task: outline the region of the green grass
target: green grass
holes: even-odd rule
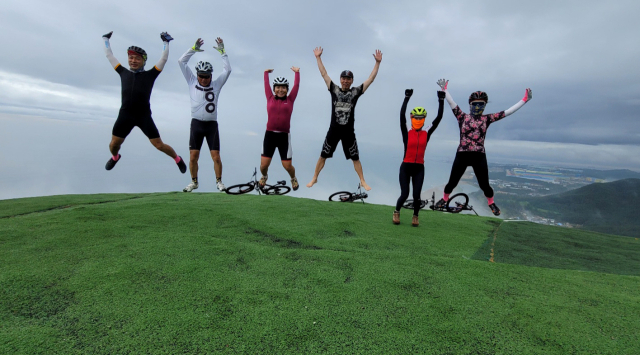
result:
[[[392,207],[317,201],[280,196],[241,196],[172,193],[160,194],[66,196],[0,201],[0,311],[0,354],[203,354],[208,353],[287,354],[340,353],[369,354],[416,353],[459,354],[635,354],[640,340],[640,274],[638,264],[640,242],[634,239],[521,223],[502,223],[495,219],[423,211],[419,228],[410,227],[411,213],[402,212],[400,227],[391,224]],[[493,249],[494,262],[488,262]]]

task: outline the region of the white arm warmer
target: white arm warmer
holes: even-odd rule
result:
[[[110,47],[110,43],[109,38],[103,37],[102,37],[105,47],[104,49],[105,51],[106,56],[110,63],[113,68],[115,68],[120,64],[118,60],[114,56]]]

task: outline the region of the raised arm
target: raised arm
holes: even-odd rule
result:
[[[330,77],[329,77],[321,59],[321,54],[322,56],[323,51],[322,47],[316,47],[314,50],[314,54],[316,58],[319,70],[327,86],[327,88],[330,88],[331,81],[332,81]]]
[[[504,111],[505,113],[505,117],[510,115],[514,113],[530,100],[532,99],[532,92],[530,88],[527,88],[524,96],[520,101],[508,109]]]
[[[405,91],[405,95],[403,103],[401,107],[400,114],[400,126],[403,139],[403,143],[405,144],[405,149],[408,139],[408,132],[406,118],[406,111],[409,100],[413,93],[413,89],[406,89]]]
[[[168,59],[169,51],[169,42],[174,39],[166,32],[161,32],[160,36],[164,44],[163,47],[163,51],[159,60],[155,67],[158,71],[162,71]]]
[[[448,89],[448,80],[442,79],[438,79],[437,83],[439,87],[440,85],[441,91],[444,91],[446,96],[445,97],[447,101],[452,109],[455,109],[456,106],[458,106],[454,101],[451,95],[449,94]]]
[[[273,69],[266,69],[264,73],[264,83],[265,95],[267,99],[268,100],[272,98],[274,96],[270,85],[269,73],[273,72]]]
[[[110,32],[102,36],[102,39],[104,43],[104,48],[105,54],[111,65],[114,69],[120,64],[113,54],[110,45],[110,39],[113,32],[113,31]]]
[[[382,57],[382,53],[381,51],[376,49],[375,54],[373,54],[375,60],[375,64],[373,70],[370,75],[368,79],[363,83],[363,93],[364,93],[374,80],[377,75]]]
[[[213,48],[217,50],[221,55],[223,63],[223,72],[219,75],[214,84],[218,87],[222,87],[226,82],[232,71],[226,50],[225,51],[223,40],[219,37],[215,40],[218,46]]]
[[[203,39],[199,38],[192,47],[179,58],[178,62],[181,70],[185,79],[189,82],[196,80],[195,76],[190,69],[187,64],[191,57],[197,52],[204,51],[199,48],[204,44]]]
[[[296,98],[298,93],[300,80],[300,74],[299,72],[300,68],[296,67],[291,67],[291,70],[294,71],[294,83],[292,88],[288,95],[290,100],[293,102]]]
[[[438,126],[442,118],[443,114],[443,103],[446,96],[446,93],[443,91],[438,91],[437,96],[438,94],[438,102],[439,104],[438,113],[428,130],[428,134],[427,138],[429,139]]]

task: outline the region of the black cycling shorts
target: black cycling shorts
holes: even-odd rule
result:
[[[161,137],[151,115],[151,111],[141,112],[130,111],[121,109],[112,130],[112,135],[121,138],[126,138],[135,126],[139,127],[149,140]]]
[[[264,157],[271,158],[273,157],[276,147],[278,150],[282,161],[292,161],[292,150],[290,138],[290,133],[284,132],[280,132],[266,131],[263,143],[263,150],[261,155]]]
[[[342,141],[342,146],[346,160],[350,159],[354,161],[359,161],[359,153],[354,130],[335,129],[330,127],[325,139],[321,153],[321,157],[325,158],[331,158],[337,146],[338,142]]]
[[[210,151],[220,151],[220,144],[218,126],[217,121],[203,121],[192,118],[190,131],[189,150],[201,150],[201,149],[205,137]]]

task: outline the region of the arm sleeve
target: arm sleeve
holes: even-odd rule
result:
[[[164,44],[162,53],[160,59],[156,65],[155,64],[155,68],[159,71],[162,71],[168,59],[169,51],[169,42],[163,42]]]
[[[222,57],[223,65],[223,71],[218,77],[215,81],[215,83],[216,87],[221,88],[226,82],[231,73],[231,68],[230,63],[228,57],[229,56],[225,53]]]
[[[191,48],[179,58],[178,62],[183,75],[189,84],[190,83],[194,80],[195,80],[195,77],[191,70],[188,66],[187,64],[191,57],[196,52]]]
[[[294,84],[289,94],[289,98],[290,98],[292,102],[295,101],[296,98],[298,93],[300,80],[300,74],[299,72],[295,72]]]
[[[114,69],[120,64],[113,54],[110,46],[110,42],[108,38],[104,37],[102,37],[105,46],[104,50],[107,58]]]
[[[410,97],[405,96],[401,109],[400,114],[400,127],[403,139],[403,142],[406,148],[407,143],[408,139],[408,133],[406,119],[406,111],[408,103],[410,99]]]
[[[448,90],[445,90],[446,95],[446,99],[449,104],[451,108],[452,109],[453,109],[457,106],[458,106],[454,101],[452,97],[449,93]]]
[[[523,106],[526,102],[522,100],[520,100],[520,101],[508,109],[504,111],[505,113],[505,117],[510,115],[514,113]]]
[[[444,100],[439,100],[439,105],[437,117],[434,120],[428,130],[427,140],[428,139],[429,139],[438,126],[441,120],[443,115],[443,111],[444,107],[443,106]]]
[[[266,70],[264,73],[264,81],[265,95],[267,99],[268,100],[273,97],[273,93],[270,86],[269,79],[269,74]]]

